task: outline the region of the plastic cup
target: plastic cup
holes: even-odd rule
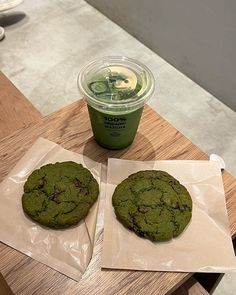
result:
[[[125,57],[120,57],[105,57],[101,59],[93,61],[84,67],[79,74],[78,79],[78,86],[83,95],[86,100],[94,137],[98,144],[109,149],[121,149],[127,147],[133,142],[138,128],[144,105],[150,98],[153,93],[155,84],[153,76],[150,70],[143,64],[135,60]]]

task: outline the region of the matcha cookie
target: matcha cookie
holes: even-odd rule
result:
[[[65,228],[78,223],[81,220],[88,214],[90,207],[94,204],[98,197],[99,191],[98,183],[90,172],[80,164],[70,161],[66,162],[45,165],[31,173],[24,186],[24,193],[22,197],[22,205],[25,213],[34,220],[43,225],[53,228]]]
[[[134,173],[120,183],[116,188],[112,197],[112,203],[114,207],[117,218],[124,226],[133,231],[139,236],[149,239],[152,241],[161,241],[168,240],[181,234],[191,219],[192,205],[192,200],[186,188],[182,185],[173,177],[167,173],[162,171],[148,170]]]

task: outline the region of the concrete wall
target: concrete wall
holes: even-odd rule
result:
[[[92,5],[126,30],[154,51],[226,104],[236,111],[236,0],[118,0],[86,0]]]

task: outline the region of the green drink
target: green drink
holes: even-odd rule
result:
[[[95,140],[102,146],[109,149],[121,149],[127,147],[133,142],[140,120],[145,102],[150,98],[154,90],[154,80],[152,74],[145,66],[134,60],[123,57],[108,57],[93,62],[86,66],[80,73],[78,79],[79,88],[85,97],[87,104],[92,128]]]

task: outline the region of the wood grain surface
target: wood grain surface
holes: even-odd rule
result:
[[[1,273],[0,274],[0,294],[3,295],[14,295],[7,283]]]
[[[30,124],[37,121],[43,117],[40,113],[24,96],[7,78],[0,70],[0,139],[8,135],[14,131]]]
[[[140,126],[134,142],[130,147],[119,151],[111,151],[104,149],[97,145],[92,136],[86,105],[81,100],[41,120],[34,125],[20,130],[0,141],[0,175],[1,181],[40,135],[61,145],[65,148],[85,155],[97,161],[106,162],[108,157],[139,160],[170,159],[205,159],[209,157],[149,107],[145,107]],[[3,244],[0,247],[0,255],[1,259],[0,270],[6,278],[11,288],[15,294],[47,294],[66,294],[70,295],[77,294],[156,294],[160,295],[169,293],[174,290],[189,278],[192,274],[186,273],[152,272],[109,270],[100,270],[100,263],[102,238],[101,234],[94,248],[94,254],[90,264],[81,281],[76,282],[65,276]],[[236,204],[235,200],[236,192],[236,180],[226,172],[223,173],[231,231],[234,236],[236,231]]]

